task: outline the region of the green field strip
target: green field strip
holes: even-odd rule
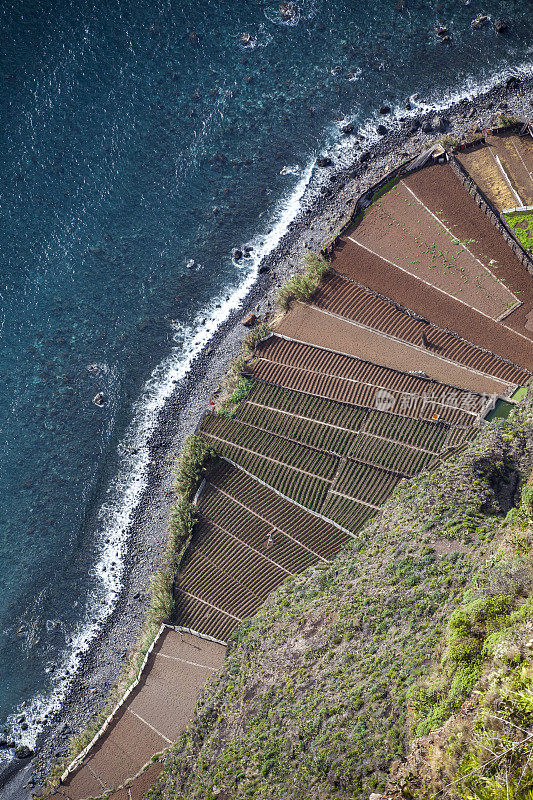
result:
[[[341,525],[350,529],[354,534],[363,528],[367,521],[378,512],[361,504],[356,500],[336,495],[329,494],[326,499],[323,509],[324,514]]]
[[[290,439],[333,454],[344,455],[348,453],[353,446],[355,433],[351,431],[334,427],[329,424],[298,417],[291,412],[280,411],[246,402],[241,406],[235,418],[244,423],[252,425]]]
[[[303,417],[337,425],[342,428],[354,431],[359,429],[368,415],[368,409],[363,407],[355,406],[308,394],[261,382],[256,382],[254,387],[248,398],[248,401],[290,413],[295,413]]]
[[[200,429],[201,433],[220,441],[225,441],[231,445],[248,451],[252,454],[262,455],[271,461],[292,467],[309,475],[315,476],[331,481],[337,466],[337,461],[335,457],[291,441],[282,438],[270,433],[239,422],[221,415],[207,414],[204,418]]]
[[[438,452],[442,447],[446,439],[449,428],[448,424],[421,419],[414,419],[376,410],[370,410],[361,428],[363,432],[370,433],[390,439],[409,444],[431,452]]]
[[[379,467],[369,465],[354,461],[346,461],[341,466],[334,485],[330,490],[356,500],[360,500],[379,507],[389,495],[403,476],[383,469]]]
[[[423,469],[434,458],[433,454],[417,450],[402,443],[395,443],[388,440],[378,439],[369,435],[360,434],[353,450],[348,455],[352,458],[396,472],[406,476],[411,476]]]
[[[339,545],[349,539],[348,533],[336,524],[297,505],[291,500],[281,495],[271,487],[262,484],[238,467],[222,460],[209,475],[208,479],[214,481],[217,491],[223,493],[236,503],[247,509],[249,513],[276,527],[295,540],[305,548],[311,548],[319,557],[328,558],[336,553]],[[250,518],[250,524],[254,525],[254,520]]]

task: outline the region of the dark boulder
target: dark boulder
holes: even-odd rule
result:
[[[388,132],[388,128],[381,124],[377,126],[376,130],[379,135],[382,136],[386,135]]]
[[[390,106],[386,105],[380,106],[379,113],[383,115],[388,114],[389,114],[391,110]]]
[[[436,114],[431,121],[432,129],[443,132],[447,129],[449,123],[447,119]]]
[[[15,757],[19,759],[25,759],[29,758],[34,755],[34,751],[30,749],[27,745],[19,745],[15,750]]]
[[[494,28],[498,33],[502,33],[507,30],[508,26],[506,22],[503,19],[499,18],[494,21]]]
[[[327,157],[321,157],[316,159],[316,165],[323,168],[328,167],[332,165],[332,161],[331,158]]]
[[[513,91],[517,89],[520,83],[519,79],[515,76],[511,76],[507,81],[506,83],[506,87],[507,91]]]
[[[420,121],[416,118],[414,118],[410,123],[409,129],[411,133],[416,133],[419,129],[421,125]]]
[[[364,151],[360,154],[359,159],[360,164],[361,163],[365,163],[370,159],[370,155],[371,155],[369,151]]]
[[[422,130],[424,133],[428,133],[432,132],[433,128],[431,122],[429,121],[425,121],[422,125]]]
[[[354,131],[354,124],[353,126],[352,122],[341,127],[341,132],[346,135],[352,134]]]
[[[236,249],[233,250],[233,259],[237,260],[237,261],[241,259],[243,255],[243,254],[242,250],[236,248]]]

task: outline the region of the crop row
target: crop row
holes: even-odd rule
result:
[[[275,541],[275,559],[282,568],[292,573],[300,571],[310,564],[331,554],[331,540],[338,540],[340,532],[331,526],[329,531],[315,531],[316,523],[321,520],[316,517],[308,519],[308,526],[299,532],[299,538],[290,535],[284,527],[276,525],[269,519],[261,516],[255,504],[250,508],[244,506],[238,501],[228,496],[215,485],[209,483],[201,498],[199,506],[200,513],[207,519],[219,525],[242,541],[261,552],[265,552],[271,534]],[[299,508],[292,505],[289,516],[292,510]],[[346,538],[342,534],[342,542]]]
[[[377,511],[354,500],[333,494],[329,494],[324,502],[323,511],[324,515],[351,531],[356,534]]]
[[[352,356],[276,336],[272,336],[257,347],[256,354],[262,359],[294,367],[369,384],[373,386],[421,397],[431,397],[442,402],[453,396],[455,405],[461,407],[464,402],[472,402],[472,396],[477,397],[474,393],[433,380],[380,365]]]
[[[243,471],[225,462],[221,462],[209,476],[209,480],[214,482],[219,492],[225,492],[237,501],[285,533],[315,551],[322,557],[327,558],[337,552],[339,545],[345,541],[345,535],[332,524],[313,515],[282,497],[270,488],[259,483]],[[203,493],[201,499],[203,503]]]
[[[361,406],[356,406],[262,382],[257,380],[247,402],[270,407],[282,411],[354,431],[361,430],[395,440],[403,441],[437,453],[442,447],[449,428],[447,423],[409,417],[383,410]],[[250,421],[247,417],[240,418]]]
[[[510,383],[520,385],[526,382],[531,375],[528,370],[523,369],[469,342],[450,332],[418,318],[399,308],[389,300],[380,297],[370,290],[334,272],[324,283],[317,294],[313,297],[313,304],[321,308],[404,341],[417,345],[423,344],[422,333],[425,341],[442,356]]]
[[[402,476],[376,466],[372,466],[353,461],[346,461],[341,465],[332,490],[377,506],[387,499]]]
[[[331,482],[298,470],[285,464],[273,461],[262,453],[256,452],[251,452],[228,440],[217,439],[214,443],[218,452],[223,456],[234,462],[287,497],[314,511],[318,511],[325,495]]]
[[[364,434],[358,434],[354,447],[350,453],[350,457],[369,463],[409,476],[413,475],[425,468],[434,460],[435,456],[402,443],[398,443]]]
[[[346,455],[354,448],[357,433],[347,430],[342,430],[319,421],[303,419],[291,413],[285,412],[246,403],[242,405],[237,414],[239,420],[313,447],[335,454]]]
[[[414,419],[373,409],[369,411],[361,430],[370,433],[393,440],[410,444],[436,453],[442,448],[450,427],[444,423],[421,419]]]
[[[178,588],[176,593],[175,612],[175,618],[178,624],[191,629],[214,637],[226,642],[230,634],[240,623],[239,619],[213,608],[207,603],[196,599]]]
[[[358,407],[295,391],[258,381],[248,397],[248,401],[305,417],[336,425],[353,431],[358,430],[368,414],[368,408]]]

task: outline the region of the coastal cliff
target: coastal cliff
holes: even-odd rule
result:
[[[379,516],[327,566],[315,567],[284,582],[257,614],[234,633],[224,672],[204,689],[193,724],[170,751],[163,774],[147,796],[167,800],[182,798],[368,798],[372,792],[405,798],[432,795],[457,780],[447,796],[483,798],[500,796],[482,783],[502,767],[508,785],[526,793],[533,781],[527,743],[533,724],[531,647],[533,572],[530,547],[531,489],[526,485],[533,463],[533,402],[527,398],[510,417],[483,429],[473,443],[438,469],[399,485]],[[491,734],[498,751],[513,750],[512,762],[494,759],[489,770],[482,770]],[[497,709],[499,734],[490,728],[490,710]],[[404,764],[412,739],[420,736],[409,763]]]

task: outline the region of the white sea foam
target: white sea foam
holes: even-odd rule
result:
[[[150,456],[148,441],[157,423],[158,414],[178,383],[188,372],[193,361],[230,313],[241,305],[256,279],[261,260],[275,248],[297,214],[314,165],[314,159],[307,167],[290,195],[279,203],[275,210],[270,231],[252,243],[254,248],[246,263],[246,275],[232,294],[217,297],[197,315],[195,323],[189,327],[178,326],[176,333],[176,345],[170,355],[155,369],[145,385],[141,396],[133,410],[133,419],[119,449],[121,463],[117,478],[112,482],[107,491],[108,499],[101,507],[97,534],[99,555],[91,573],[93,584],[87,596],[83,618],[72,635],[69,644],[55,670],[53,687],[20,706],[11,716],[8,723],[17,740],[33,748],[46,715],[59,709],[69,689],[82,657],[114,608],[121,589],[128,534],[134,512],[146,487]],[[23,731],[16,718],[25,715],[28,729]],[[4,759],[10,755],[4,750]]]

